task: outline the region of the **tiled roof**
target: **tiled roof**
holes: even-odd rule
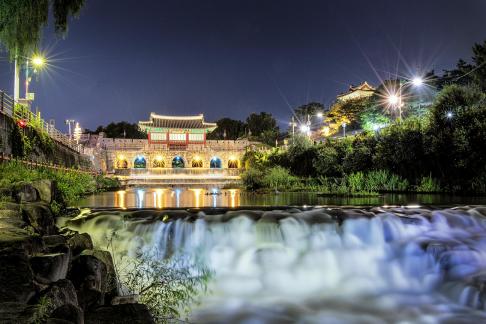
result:
[[[139,122],[140,127],[158,127],[163,128],[186,129],[214,129],[217,125],[214,123],[209,123],[205,122],[202,114],[195,116],[168,116],[158,115],[152,112],[150,116],[150,121],[143,121]]]

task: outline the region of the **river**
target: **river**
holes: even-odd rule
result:
[[[444,206],[467,205],[486,205],[486,196],[459,196],[439,194],[384,194],[379,196],[363,197],[348,197],[322,196],[313,192],[293,192],[258,194],[242,191],[238,189],[225,189],[213,188],[209,189],[197,188],[180,188],[133,188],[112,192],[97,193],[83,198],[76,205],[82,207],[106,207],[129,208],[178,208],[227,207],[258,206],[323,206],[327,205],[354,206],[412,205],[439,205]]]
[[[175,259],[196,260],[213,273],[207,288],[199,292],[198,302],[190,305],[189,323],[357,323],[486,323],[486,206],[451,206],[485,204],[484,198],[449,197],[438,195],[385,195],[381,197],[340,199],[331,197],[320,197],[313,193],[290,193],[258,195],[231,190],[173,189],[134,189],[119,192],[97,194],[79,201],[79,205],[97,207],[120,207],[87,214],[70,225],[72,229],[90,233],[97,248],[107,248],[107,233],[115,233],[112,250],[115,255],[138,257],[142,253],[154,259]],[[256,206],[296,205],[301,207],[250,208],[243,210],[247,205]],[[235,210],[201,208],[206,207],[243,207]],[[170,207],[201,207],[187,210],[170,210]],[[361,206],[330,206],[312,207],[303,205],[336,205],[340,204]]]

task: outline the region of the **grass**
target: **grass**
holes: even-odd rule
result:
[[[43,179],[54,180],[57,182],[57,186],[60,196],[56,202],[56,209],[60,209],[59,205],[72,203],[84,195],[95,192],[114,189],[120,186],[116,179],[108,178],[101,176],[94,176],[90,174],[77,171],[73,169],[68,171],[51,169],[42,167],[36,168],[30,168],[19,162],[12,161],[6,163],[0,164],[0,188],[9,188],[21,183],[30,182]]]

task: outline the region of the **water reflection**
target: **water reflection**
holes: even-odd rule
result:
[[[77,206],[94,207],[145,208],[155,208],[194,207],[198,208],[209,207],[224,207],[257,206],[287,206],[292,205],[301,206],[306,205],[310,206],[321,205],[346,205],[363,206],[372,205],[376,206],[399,205],[417,206],[430,205],[475,205],[486,204],[486,197],[465,197],[445,195],[415,194],[387,194],[382,196],[364,197],[341,197],[323,196],[310,192],[302,192],[271,194],[259,194],[242,191],[238,189],[202,188],[195,187],[187,188],[132,188],[115,192],[106,192],[85,197],[76,204]]]
[[[236,207],[240,206],[240,191],[237,189],[225,189],[213,188],[209,189],[199,188],[157,188],[153,189],[145,188],[133,188],[135,189],[122,190],[114,192],[103,193],[90,196],[82,200],[78,205],[83,206],[112,207],[124,208],[162,208],[185,207],[193,207],[197,208],[208,207]]]

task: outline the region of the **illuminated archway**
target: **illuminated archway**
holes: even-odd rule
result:
[[[193,158],[191,164],[192,168],[202,168],[203,166],[203,162],[201,158],[197,156]]]
[[[116,162],[116,168],[119,169],[127,169],[128,167],[128,161],[124,158],[118,158]]]
[[[222,162],[220,158],[215,156],[216,157],[212,157],[210,161],[210,168],[222,168]]]
[[[146,168],[146,161],[144,157],[142,156],[137,156],[134,161],[134,168]]]
[[[185,164],[183,158],[179,156],[177,156],[173,158],[172,163],[172,168],[184,168],[185,166]]]
[[[231,169],[237,169],[239,167],[239,163],[238,159],[234,158],[230,158],[228,161],[228,168]]]
[[[152,163],[152,167],[155,168],[164,168],[165,166],[165,162],[161,156],[156,156]]]

